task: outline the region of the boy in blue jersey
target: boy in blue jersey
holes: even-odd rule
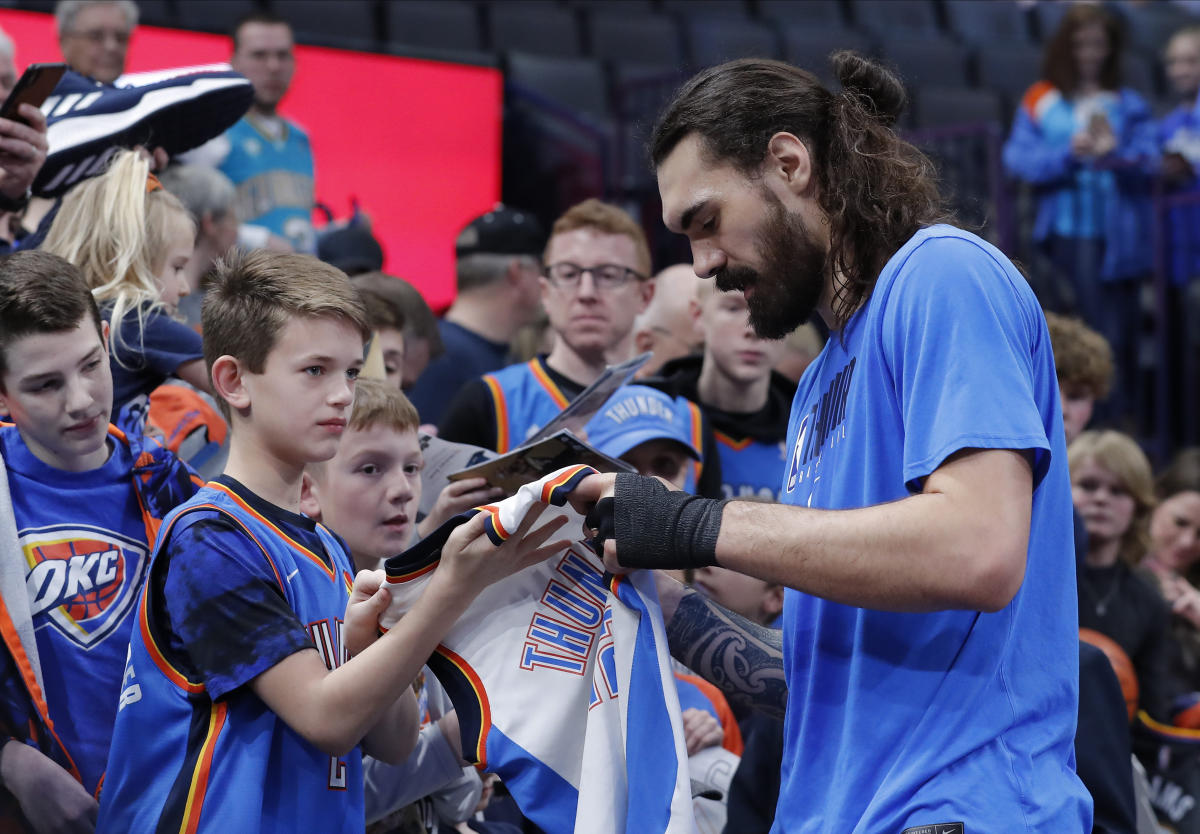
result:
[[[103,778],[136,602],[159,518],[194,493],[200,484],[173,455],[143,438],[127,437],[109,425],[113,386],[106,349],[106,327],[79,270],[63,259],[42,251],[20,252],[0,262],[0,411],[13,422],[0,424],[0,626],[5,651],[0,656],[0,723],[6,738],[0,757],[0,775],[4,789],[0,822],[15,822],[18,830],[92,830],[97,808],[95,795]]]
[[[684,357],[666,363],[659,376],[645,382],[700,405],[711,425],[720,462],[721,497],[777,499],[785,463],[784,444],[795,386],[773,369],[785,350],[784,342],[760,338],[751,327],[747,302],[741,291],[716,291],[709,282],[701,282],[697,292],[697,321],[704,338],[703,354]]]
[[[736,699],[785,716],[783,766],[773,831],[839,834],[1002,831],[1087,832],[1092,826],[1092,800],[1075,773],[1073,746],[1078,700],[1078,634],[1069,484],[1059,395],[1046,323],[1025,279],[996,248],[947,224],[929,160],[889,129],[906,104],[903,86],[888,70],[852,52],[831,57],[842,91],[831,92],[812,74],[780,62],[750,58],[707,69],[684,85],[656,124],[651,145],[667,227],[689,238],[698,275],[716,278],[717,289],[743,291],[758,335],[779,339],[817,311],[834,334],[800,382],[790,417],[781,504],[710,500],[669,492],[660,483],[628,474],[591,476],[571,496],[577,507],[587,506],[611,567],[726,567],[786,586],[781,648],[773,636],[693,593],[661,592],[673,653]]]
[[[409,685],[443,634],[483,586],[553,552],[546,532],[495,550],[483,533],[482,519],[450,542],[448,572],[388,634],[376,640],[378,617],[389,602],[376,574],[364,574],[351,596],[351,562],[342,541],[299,511],[304,467],[333,457],[346,427],[369,328],[362,305],[345,274],[310,257],[261,251],[232,257],[217,267],[203,306],[206,361],[232,431],[226,472],[168,517],[159,536],[139,607],[139,624],[131,643],[97,830],[119,832],[167,828],[194,831],[361,831],[364,824],[361,749],[389,762],[407,756],[417,737],[416,705]]]

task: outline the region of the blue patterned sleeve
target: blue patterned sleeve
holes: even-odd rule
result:
[[[193,673],[204,683],[212,700],[221,698],[294,653],[313,646],[310,638],[288,603],[264,554],[255,542],[233,523],[215,512],[174,531],[164,554],[170,559],[163,587],[163,596],[170,625],[172,650],[182,654]]]

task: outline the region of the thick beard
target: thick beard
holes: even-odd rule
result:
[[[808,231],[797,214],[789,213],[775,195],[764,189],[764,197],[771,206],[769,214],[757,236],[757,248],[763,261],[761,271],[746,267],[729,267],[716,275],[716,287],[722,291],[742,290],[752,286],[752,292],[747,301],[751,326],[760,338],[771,340],[782,339],[810,318],[819,303],[824,284],[828,258],[826,253]]]

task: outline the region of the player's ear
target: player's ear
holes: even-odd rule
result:
[[[300,509],[303,514],[316,521],[321,522],[321,510],[317,483],[310,472],[306,471],[302,475],[300,501]]]

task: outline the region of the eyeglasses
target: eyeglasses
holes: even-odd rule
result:
[[[646,277],[632,269],[616,264],[602,264],[586,268],[570,262],[560,262],[546,266],[542,273],[556,287],[563,290],[573,290],[579,287],[584,273],[590,273],[597,291],[604,292],[615,290],[627,284],[631,279],[644,280]]]
[[[123,46],[128,45],[131,35],[130,30],[92,29],[90,30],[79,30],[69,33],[73,36],[82,38],[97,44],[102,44],[107,39],[111,37],[118,45]]]

